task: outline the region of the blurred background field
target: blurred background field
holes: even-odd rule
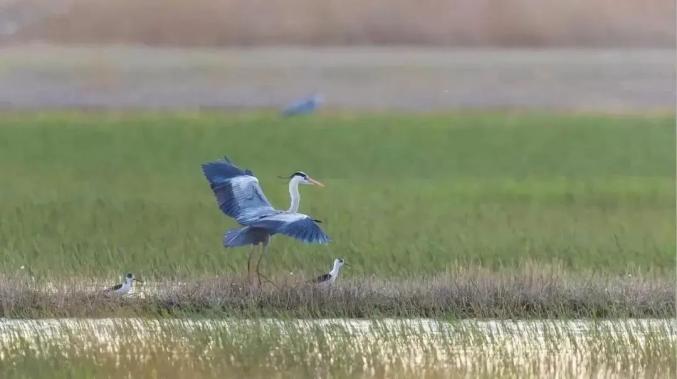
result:
[[[495,48],[469,49],[411,46],[327,47],[323,48],[295,47],[218,48],[177,48],[118,45],[58,46],[38,44],[0,46],[0,109],[88,108],[105,109],[243,109],[278,108],[301,96],[317,91],[326,97],[325,107],[334,110],[379,112],[388,111],[422,112],[458,110],[517,109],[603,112],[608,113],[671,112],[674,104],[674,49],[569,48],[565,49]]]
[[[536,0],[484,0],[372,1],[368,3],[339,1],[280,0],[270,1],[225,0],[174,1],[170,0],[116,1],[88,0],[1,0],[0,13],[0,108],[91,107],[100,108],[242,108],[278,107],[316,90],[326,95],[328,108],[351,110],[442,111],[452,109],[546,109],[624,112],[652,110],[672,111],[675,97],[674,82],[675,5],[671,0],[630,1],[599,0],[546,3]]]
[[[514,266],[521,262],[562,263],[571,270],[597,270],[609,273],[627,273],[635,269],[673,275],[675,246],[674,181],[674,115],[614,116],[525,113],[450,113],[433,115],[331,114],[299,119],[282,119],[271,113],[115,113],[48,112],[44,113],[6,113],[0,123],[0,170],[10,179],[1,187],[2,272],[11,273],[24,266],[37,274],[63,276],[116,274],[130,269],[147,276],[161,275],[184,276],[242,271],[245,266],[247,249],[224,250],[220,240],[225,229],[236,225],[220,213],[198,165],[226,154],[257,174],[267,195],[278,208],[288,206],[287,183],[275,177],[303,169],[327,184],[327,189],[303,188],[302,210],[320,219],[334,241],[328,246],[305,246],[285,238],[275,238],[269,265],[275,272],[322,271],[334,257],[341,256],[354,264],[345,275],[416,276],[443,272],[457,264],[476,263],[487,267]]]
[[[1,0],[0,31],[4,40],[13,41],[42,40],[54,43],[107,43],[200,46],[304,44],[309,45],[435,45],[458,46],[532,46],[544,47],[561,46],[673,47],[675,35],[674,20],[675,4],[669,0],[576,0],[560,2],[545,2],[537,0],[432,0],[418,1],[396,0],[359,1],[331,0],[319,2],[311,0],[195,0],[190,2],[171,0],[116,1],[96,0]]]

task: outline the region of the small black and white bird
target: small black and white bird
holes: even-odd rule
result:
[[[124,295],[128,293],[133,288],[133,284],[135,281],[143,283],[142,281],[135,278],[134,274],[130,273],[126,273],[123,283],[114,285],[114,286],[108,288],[103,292],[108,293],[113,293],[117,295]]]
[[[330,272],[326,274],[322,275],[311,281],[313,283],[319,285],[329,285],[333,284],[336,280],[339,274],[341,268],[344,264],[344,260],[342,258],[338,258],[334,260],[333,266]]]

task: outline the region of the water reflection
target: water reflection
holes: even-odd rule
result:
[[[170,319],[114,318],[110,319],[60,319],[20,320],[0,319],[0,361],[7,361],[21,355],[46,356],[58,349],[60,355],[67,359],[115,359],[116,366],[128,366],[159,359],[163,355],[171,356],[172,364],[189,366],[206,365],[206,370],[222,366],[216,360],[225,360],[230,366],[282,371],[301,366],[308,372],[317,373],[322,370],[366,377],[391,373],[413,373],[431,372],[437,375],[460,374],[564,376],[635,375],[674,374],[677,321],[652,319],[611,321],[572,320],[564,321],[543,320],[529,321],[488,321],[468,320],[447,322],[425,319],[393,319],[371,320],[329,319],[318,320],[242,319],[198,320]]]

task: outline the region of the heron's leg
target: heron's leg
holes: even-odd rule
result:
[[[259,273],[259,276],[265,280],[265,281],[269,283],[274,287],[279,289],[279,286],[275,284],[272,280],[262,273]]]
[[[268,250],[268,241],[264,241],[263,244],[262,253],[258,260],[256,268],[257,276],[259,287],[261,286],[261,278],[262,274],[260,272],[260,266],[262,261]],[[267,277],[266,279],[270,281]]]
[[[251,277],[251,273],[252,259],[257,246],[255,245],[257,244],[253,244],[248,257],[247,267],[248,271],[248,281],[251,285],[252,282]]]

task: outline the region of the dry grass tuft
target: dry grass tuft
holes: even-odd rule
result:
[[[152,316],[178,316],[191,315],[253,317],[290,317],[313,318],[342,317],[360,318],[389,317],[478,318],[598,318],[647,317],[666,318],[675,316],[675,301],[673,283],[667,278],[657,279],[644,276],[616,276],[593,274],[567,274],[552,268],[531,268],[499,273],[472,267],[429,278],[394,280],[359,278],[341,281],[334,288],[327,290],[291,280],[277,280],[275,286],[269,284],[259,288],[248,286],[243,278],[230,276],[197,280],[183,283],[167,282],[150,283],[136,289],[136,294],[126,297],[114,297],[101,292],[102,284],[95,281],[73,281],[61,286],[33,284],[5,276],[0,279],[0,314],[6,317],[84,317],[145,315]]]

